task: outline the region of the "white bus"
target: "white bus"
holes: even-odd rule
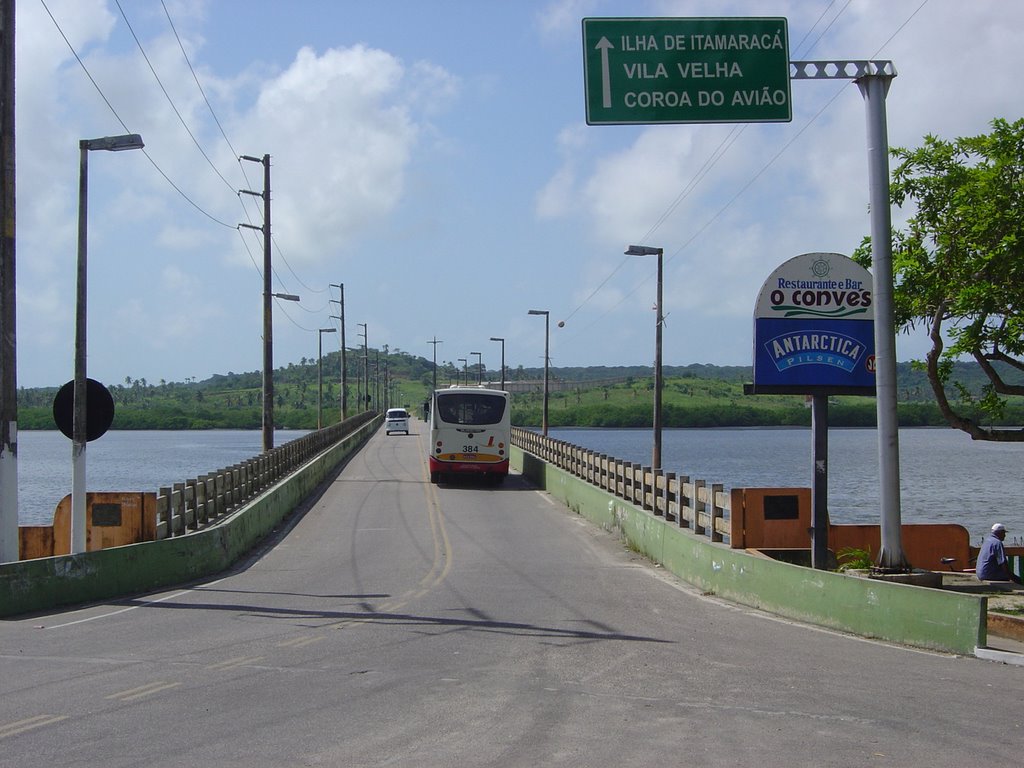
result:
[[[501,483],[509,472],[509,454],[511,431],[509,394],[505,391],[480,387],[455,386],[434,391],[429,415],[430,425],[429,469],[431,482],[436,483],[445,477],[460,474],[483,475],[496,485]]]

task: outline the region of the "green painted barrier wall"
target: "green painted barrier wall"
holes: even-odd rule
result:
[[[608,530],[617,530],[629,546],[697,588],[734,602],[793,619],[862,636],[952,653],[972,654],[986,643],[986,597],[861,578],[840,573],[816,570],[781,562],[713,542],[639,508],[514,446],[511,453],[512,466],[575,512]]]
[[[142,593],[192,581],[222,572],[240,559],[271,532],[305,499],[313,492],[335,467],[360,448],[379,426],[382,420],[377,418],[305,464],[302,468],[273,486],[222,522],[201,531],[182,536],[77,554],[0,564],[0,616],[11,616]]]

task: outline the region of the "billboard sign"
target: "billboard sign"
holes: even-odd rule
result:
[[[836,253],[807,253],[790,259],[777,268],[764,283],[757,299],[754,318],[754,383],[751,391],[756,394],[776,393],[795,394],[875,394],[875,371],[873,281],[870,272],[847,257]]]
[[[792,119],[787,19],[780,17],[736,18],[586,18],[582,20],[586,116],[589,125],[680,123],[788,122]]]

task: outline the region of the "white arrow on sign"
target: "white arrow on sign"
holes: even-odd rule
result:
[[[603,36],[595,47],[601,51],[602,91],[603,102],[602,106],[607,109],[612,107],[610,80],[610,72],[608,50],[615,47]]]

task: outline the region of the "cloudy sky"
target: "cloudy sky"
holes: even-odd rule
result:
[[[337,327],[339,283],[345,284],[346,342],[383,346],[430,358],[436,338],[439,363],[482,353],[487,368],[498,368],[502,336],[509,366],[543,364],[543,319],[526,315],[529,308],[551,311],[551,362],[556,366],[650,364],[653,358],[655,263],[621,253],[632,242],[666,249],[664,363],[751,364],[753,302],[768,273],[795,254],[817,251],[850,253],[869,229],[864,103],[855,84],[844,81],[793,81],[793,122],[738,125],[589,126],[585,123],[581,21],[584,17],[786,17],[791,60],[891,58],[898,72],[888,96],[889,144],[915,147],[928,132],[946,138],[986,132],[993,117],[1020,118],[1024,3],[995,0],[761,0],[757,2],[602,0],[374,0],[17,0],[17,337],[19,386],[59,386],[73,376],[79,140],[131,132],[143,135],[146,151],[89,153],[89,375],[110,385],[141,377],[152,383],[261,369],[262,361],[262,235],[238,224],[262,225],[262,201],[237,190],[263,191],[263,166],[236,158],[272,156],[273,291],[302,297],[274,305],[274,352],[277,366],[317,357],[319,328]],[[920,339],[899,338],[900,360],[921,353]],[[325,352],[338,349],[337,334],[323,337]]]

